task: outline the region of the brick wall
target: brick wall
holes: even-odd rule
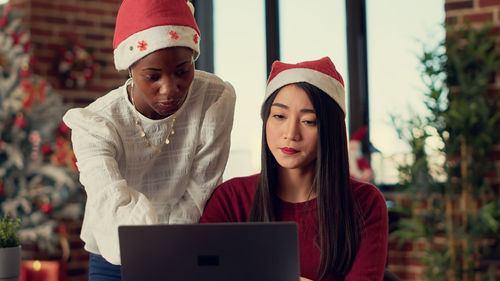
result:
[[[118,73],[114,67],[112,41],[116,16],[121,0],[67,0],[63,1],[43,0],[10,0],[13,4],[24,11],[26,28],[30,29],[36,63],[34,68],[35,72],[47,78],[50,83],[65,99],[66,103],[82,105],[87,104],[123,83],[126,77],[126,73]],[[85,88],[81,89],[66,89],[60,79],[57,67],[61,58],[61,50],[65,49],[68,44],[81,44],[85,49],[94,54],[96,61],[101,64]]]
[[[424,254],[422,241],[408,242],[398,246],[398,241],[393,239],[389,242],[388,259],[387,261],[388,265],[388,269],[395,275],[402,280],[409,281],[417,281],[424,280],[424,271],[425,269],[422,263],[417,260]]]
[[[407,242],[400,244],[397,239],[390,239],[389,240],[387,262],[387,268],[402,281],[424,281],[424,273],[425,267],[418,259],[425,255],[423,241],[417,241]],[[399,192],[385,192],[384,195],[385,199],[393,202],[400,206],[410,206],[411,200],[406,194]],[[397,214],[389,213],[389,222],[391,223],[397,220],[398,216]],[[389,229],[392,230],[392,225]]]

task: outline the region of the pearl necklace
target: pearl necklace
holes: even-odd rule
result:
[[[134,84],[132,79],[131,86],[131,92],[130,96],[134,110],[135,114],[135,122],[136,126],[138,126],[140,133],[140,135],[144,140],[146,144],[146,147],[154,146],[158,152],[161,152],[164,144],[168,144],[170,143],[169,138],[170,136],[175,134],[174,128],[175,120],[176,120],[175,113],[173,114],[169,132],[168,133],[165,141],[160,143],[159,145],[155,145],[151,143],[144,130],[140,121],[138,112],[135,105],[133,94],[133,90]]]

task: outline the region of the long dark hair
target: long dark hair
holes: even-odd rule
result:
[[[360,209],[354,198],[351,187],[349,172],[346,129],[344,113],[337,103],[322,90],[306,82],[294,83],[307,93],[316,112],[318,133],[318,144],[316,168],[313,184],[317,197],[319,243],[321,254],[318,272],[318,280],[325,279],[331,272],[336,275],[345,276],[349,271],[354,261],[359,246],[362,228],[362,219]],[[276,208],[278,200],[277,191],[279,185],[278,172],[278,164],[267,146],[266,135],[266,123],[270,113],[270,108],[280,88],[270,96],[262,106],[261,117],[263,121],[262,132],[262,148],[261,171],[258,185],[249,215],[248,221],[276,221]]]

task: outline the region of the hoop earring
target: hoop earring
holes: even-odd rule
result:
[[[125,85],[131,85],[132,89],[134,86],[134,82],[132,77],[130,77],[126,80]]]

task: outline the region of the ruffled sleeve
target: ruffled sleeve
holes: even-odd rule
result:
[[[233,88],[229,83],[225,83],[222,92],[206,111],[202,122],[199,142],[197,146],[190,174],[187,191],[194,202],[198,210],[198,219],[203,211],[206,202],[216,187],[221,183],[223,174],[228,158],[235,103],[235,93]],[[190,212],[184,208],[186,207],[181,200],[178,205],[172,208],[172,217],[184,217],[183,212]]]
[[[93,216],[87,220],[92,222],[92,227],[85,229],[92,232],[90,236],[94,237],[99,251],[106,260],[114,264],[120,264],[120,259],[118,239],[118,226],[128,224],[153,224],[158,222],[157,215],[148,199],[141,193],[131,188],[121,174],[117,163],[123,156],[123,147],[119,133],[111,121],[87,109],[70,109],[62,119],[72,130],[72,140],[74,152],[77,160],[77,164],[80,174],[80,181],[84,187],[87,194],[86,216]]]

